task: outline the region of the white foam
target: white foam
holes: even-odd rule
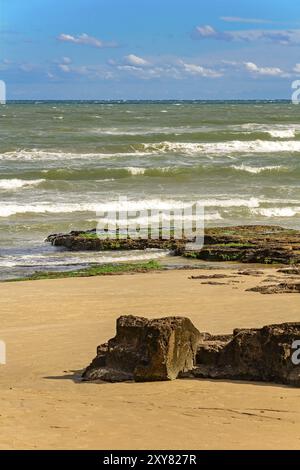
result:
[[[128,219],[118,219],[118,224],[124,228],[132,226],[132,227],[138,225],[146,227],[148,224],[158,222],[158,215],[138,216],[139,212],[137,210],[137,217],[131,217]],[[162,224],[168,224],[168,225],[174,221],[184,222],[193,221],[195,220],[195,215],[185,214],[180,213],[175,214],[171,214],[169,210],[164,213],[162,209],[159,219]],[[210,213],[204,213],[204,220],[221,220],[222,216],[217,212]]]
[[[1,259],[0,264],[1,267],[6,267],[10,268],[15,266],[18,264],[12,261],[4,261],[6,260],[2,261]]]
[[[291,138],[295,137],[296,133],[296,130],[294,129],[284,129],[282,130],[275,129],[267,131],[272,137],[277,138],[283,139],[286,138]]]
[[[190,156],[197,155],[229,155],[235,153],[253,153],[300,152],[300,141],[265,141],[261,140],[245,141],[233,140],[235,141],[209,143],[171,142],[167,141],[156,143],[139,144],[136,148],[132,145],[132,151],[109,153],[80,153],[57,151],[51,151],[35,149],[22,149],[10,152],[0,153],[0,160],[18,160],[25,161],[38,160],[36,161],[71,160],[106,159],[118,157],[137,156],[151,156],[152,154],[179,153]]]
[[[9,217],[16,214],[37,213],[52,213],[57,214],[62,213],[85,212],[92,212],[100,214],[111,211],[138,211],[150,209],[167,210],[172,210],[180,208],[190,207],[193,203],[197,202],[200,206],[221,208],[236,207],[247,207],[252,208],[259,207],[260,201],[253,197],[248,199],[212,199],[182,202],[175,200],[166,200],[156,199],[136,201],[130,201],[126,200],[95,203],[56,203],[22,204],[0,203],[0,217]]]
[[[96,128],[89,131],[90,133],[94,133],[102,135],[128,136],[138,136],[160,134],[176,134],[176,135],[206,131],[206,129],[202,128],[191,128],[190,126],[184,127],[186,126],[176,127],[165,127],[159,126],[161,127],[142,127],[126,128],[122,127],[118,128]]]
[[[0,189],[9,190],[15,190],[23,187],[30,186],[36,186],[45,181],[44,179],[31,180],[13,179],[4,179],[0,180]]]
[[[236,140],[227,142],[205,143],[172,142],[167,141],[153,144],[143,144],[143,150],[148,151],[165,153],[168,152],[174,152],[183,153],[189,155],[200,154],[219,154],[244,153],[262,153],[285,152],[300,152],[300,141],[284,141],[280,142],[276,141],[265,141],[257,139],[252,141],[240,141]]]
[[[20,205],[22,204],[12,204],[9,203],[5,204],[0,204],[0,217],[7,217],[18,214],[35,213],[62,213],[85,212],[97,212],[97,205],[93,204],[82,204],[78,203],[72,204],[57,204],[43,203],[34,205],[28,204]]]
[[[223,218],[218,212],[212,213],[206,213],[205,211],[204,216],[204,220],[208,221],[217,220],[222,220]]]
[[[126,170],[130,173],[135,176],[138,175],[142,175],[144,174],[146,170],[145,168],[135,167],[127,167],[123,168]]]
[[[118,256],[112,256],[110,252],[103,252],[98,256],[90,256],[86,253],[84,258],[76,257],[57,260],[51,260],[38,256],[23,256],[19,258],[8,257],[12,260],[4,259],[6,258],[0,260],[0,267],[4,267],[8,268],[20,266],[24,267],[41,266],[44,268],[55,266],[72,266],[81,265],[85,263],[93,263],[102,264],[118,262],[145,260],[157,259],[160,258],[165,257],[168,252],[167,250],[147,250],[142,254],[136,251],[126,252],[126,255]]]
[[[272,208],[261,208],[252,210],[251,212],[256,215],[261,215],[265,217],[293,217],[298,214],[300,213],[300,207],[274,207]]]
[[[247,207],[252,208],[259,207],[261,201],[260,200],[254,197],[247,199],[238,198],[234,199],[210,199],[206,200],[204,199],[198,202],[204,205],[204,207],[220,207],[224,208],[233,207]]]
[[[268,166],[260,167],[253,167],[242,164],[240,165],[232,165],[232,167],[230,167],[240,171],[243,171],[254,174],[258,174],[262,172],[277,170],[279,170],[283,168],[285,168],[279,165]]]
[[[296,137],[296,132],[300,132],[300,128],[299,124],[279,125],[268,125],[253,123],[247,123],[240,126],[234,126],[234,130],[245,129],[249,135],[250,131],[259,132],[263,132],[268,134],[272,137],[281,139],[292,138]]]
[[[35,149],[22,149],[10,152],[7,152],[0,154],[0,160],[8,161],[12,160],[29,161],[53,161],[60,160],[58,161],[71,160],[78,160],[91,159],[95,160],[100,159],[109,159],[115,157],[140,156],[144,156],[151,155],[153,152],[139,151],[133,148],[132,147],[132,152],[103,153],[77,153],[57,151],[51,151]]]
[[[103,182],[110,182],[115,181],[115,178],[107,178],[103,179],[96,180],[94,181],[98,183]]]

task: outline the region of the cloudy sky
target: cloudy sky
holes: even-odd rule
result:
[[[290,98],[292,81],[300,78],[300,3],[294,0],[27,0],[0,0],[0,79],[5,80],[9,99],[260,99]]]

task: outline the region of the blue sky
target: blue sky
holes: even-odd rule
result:
[[[290,98],[292,81],[300,78],[300,4],[294,0],[86,0],[1,0],[0,7],[0,79],[6,80],[8,99],[263,99]]]

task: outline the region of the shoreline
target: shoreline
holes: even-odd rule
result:
[[[234,270],[244,270],[267,269],[271,266],[261,263],[240,263],[236,261],[231,261],[205,262],[199,263],[194,260],[187,260],[192,262],[188,265],[184,259],[180,262],[173,262],[173,256],[167,257],[160,262],[155,259],[142,263],[135,261],[131,262],[123,261],[125,262],[112,263],[94,264],[86,268],[80,268],[75,270],[57,271],[37,271],[33,274],[25,276],[0,280],[0,285],[3,283],[24,282],[42,280],[50,280],[74,278],[84,278],[104,276],[115,276],[128,275],[145,274],[153,272],[158,273],[168,271],[192,271]],[[277,269],[285,267],[287,265],[279,264],[272,264],[272,268]]]
[[[300,264],[300,231],[293,229],[288,229],[274,225],[242,225],[238,226],[226,226],[206,228],[201,238],[203,239],[199,246],[195,245],[196,237],[176,239],[172,233],[170,238],[158,238],[152,239],[149,231],[147,237],[142,238],[142,236],[135,238],[117,236],[113,238],[105,232],[98,234],[97,229],[72,231],[66,234],[60,233],[50,235],[44,240],[52,246],[66,253],[80,252],[84,263],[84,253],[128,252],[149,253],[149,250],[168,251],[170,255],[165,254],[165,262],[158,262],[159,259],[163,261],[163,256],[158,257],[154,255],[147,261],[140,262],[136,259],[126,261],[95,263],[86,263],[86,267],[45,271],[39,270],[30,274],[2,280],[6,282],[19,281],[23,279],[31,280],[118,274],[129,272],[147,272],[153,270],[182,269],[202,264],[204,268],[210,263],[234,263],[265,265],[295,265]],[[172,257],[183,260],[180,262],[171,262]]]
[[[10,248],[4,249],[0,261],[2,269],[0,282],[13,281],[23,279],[33,279],[78,276],[85,272],[87,276],[98,274],[113,274],[113,271],[135,271],[136,265],[140,265],[141,270],[148,270],[148,265],[156,264],[164,267],[158,269],[181,269],[185,267],[197,267],[201,268],[223,266],[233,263],[260,265],[292,265],[300,263],[300,230],[271,225],[241,225],[234,226],[206,227],[204,235],[204,244],[202,248],[193,249],[192,243],[187,246],[187,239],[169,239],[129,238],[120,240],[109,238],[105,235],[98,238],[94,230],[80,231],[74,231],[64,234],[57,234],[49,235],[44,242],[39,241],[36,245],[30,246],[26,253],[26,245],[20,250],[19,257],[15,260]]]

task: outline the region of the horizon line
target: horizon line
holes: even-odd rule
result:
[[[258,98],[240,99],[236,98],[230,99],[203,99],[199,98],[193,99],[144,99],[85,99],[67,99],[53,98],[49,99],[45,98],[39,99],[7,99],[5,104],[9,103],[20,102],[58,102],[113,102],[117,103],[136,102],[252,102],[276,102],[280,101],[291,102],[293,101],[289,98],[277,98],[273,99],[269,98]]]

